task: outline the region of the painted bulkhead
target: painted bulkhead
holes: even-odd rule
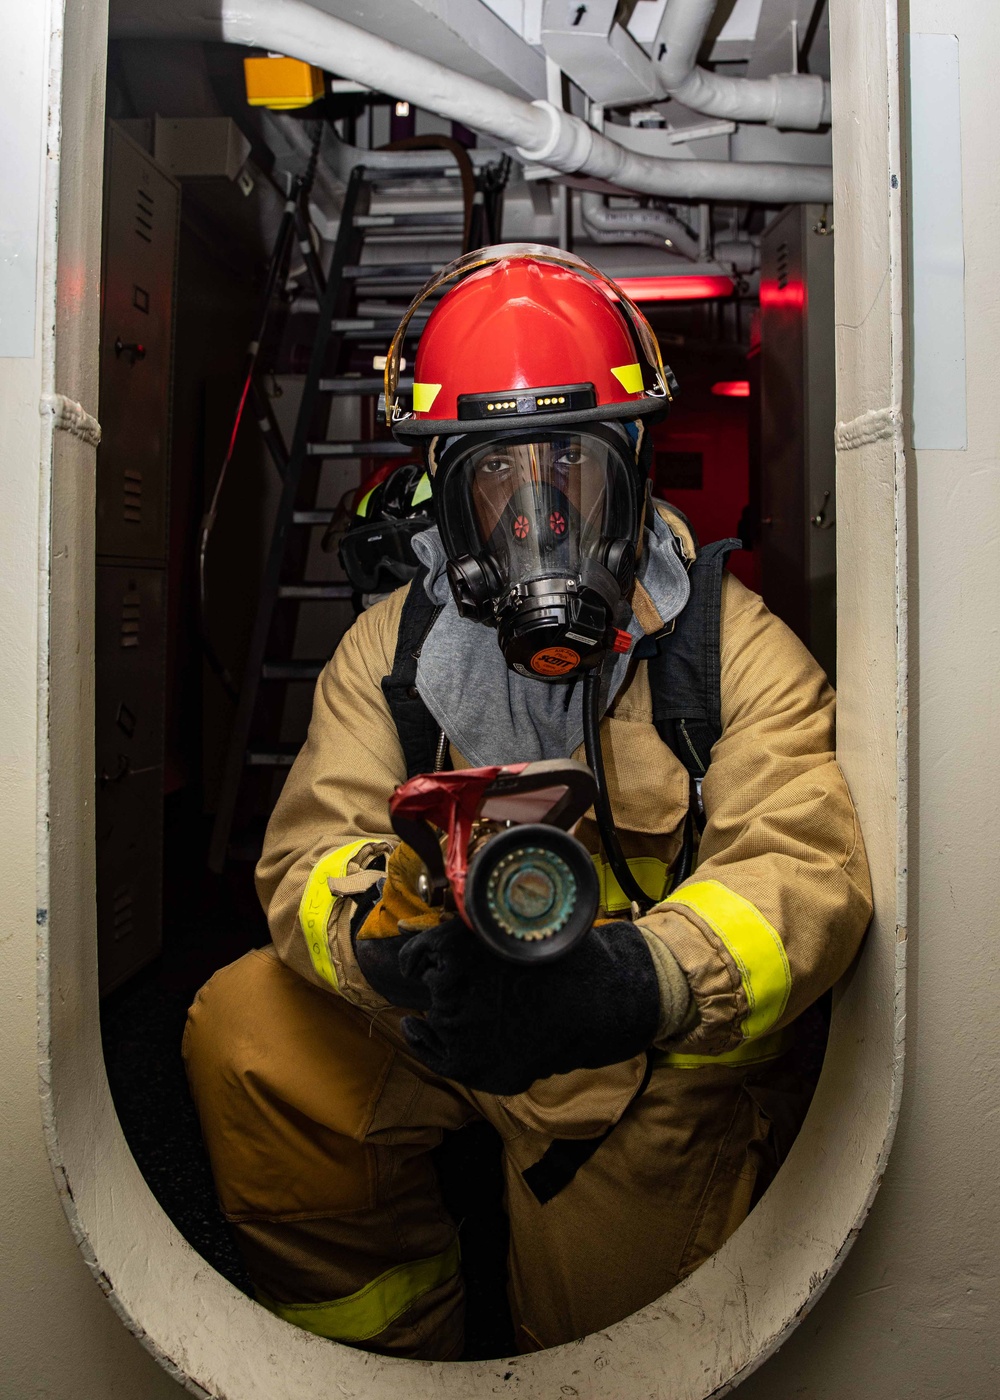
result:
[[[437,0],[307,6],[295,0],[184,4],[49,0],[11,14],[2,63],[6,178],[0,323],[3,510],[0,521],[3,860],[0,864],[0,1066],[4,1082],[0,1396],[228,1398],[398,1395],[701,1399],[737,1387],[748,1397],[986,1400],[996,1394],[998,1067],[993,853],[997,843],[997,536],[1000,530],[993,227],[1000,186],[992,144],[992,66],[1000,20],[988,7],[927,0],[830,0],[829,9],[782,0],[701,7],[710,26],[685,58],[682,0],[585,7],[503,0],[452,7]],[[105,105],[123,83],[147,105],[125,118],[124,145],[164,164],[156,120],[219,120],[222,106],[197,58],[235,44],[285,52],[424,112],[423,122],[471,127],[514,158],[504,236],[573,244],[616,276],[728,273],[748,303],[775,293],[780,249],[740,209],[819,207],[803,236],[832,239],[831,334],[837,394],[810,419],[817,482],[834,464],[839,757],[857,802],[873,872],[877,914],[861,957],[835,991],[826,1061],[808,1120],[774,1186],[723,1249],[672,1293],[601,1335],[530,1357],[442,1366],[386,1361],[297,1333],[253,1304],[193,1249],[150,1192],[120,1127],[101,1052],[95,889],[95,592],[99,488],[101,273]],[[717,465],[697,444],[711,418],[711,388],[757,333],[737,309],[662,330],[714,346],[705,370],[691,351],[693,398],[659,464],[696,516]],[[754,500],[753,423],[733,401],[725,454],[740,467],[730,515]],[[343,186],[331,148],[317,182],[312,218],[326,241],[335,232]],[[264,240],[281,203],[259,190],[238,195]],[[267,115],[264,128],[291,169],[298,137],[286,117]],[[372,132],[340,130],[340,145],[389,139],[393,117],[383,104]],[[176,138],[166,185],[184,184],[190,151]],[[752,578],[768,567],[766,542],[743,561]],[[104,550],[100,569],[129,569],[119,550]],[[410,207],[439,200],[415,178]],[[814,565],[830,586],[825,532]],[[135,566],[155,573],[156,550]]]

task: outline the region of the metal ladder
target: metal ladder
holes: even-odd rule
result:
[[[377,396],[382,388],[382,378],[338,374],[338,362],[348,342],[383,335],[386,348],[396,328],[396,321],[357,314],[358,282],[422,284],[439,265],[412,263],[362,264],[362,254],[367,236],[387,229],[437,238],[452,232],[462,241],[462,217],[454,214],[370,213],[373,185],[412,178],[412,167],[401,161],[399,169],[355,167],[350,177],[330,266],[325,278],[317,265],[309,268],[319,301],[318,323],[291,444],[286,450],[278,425],[259,391],[254,395],[263,434],[283,483],[257,602],[257,608],[230,738],[209,849],[208,867],[217,874],[224,868],[243,778],[248,768],[289,768],[299,747],[258,741],[257,732],[280,722],[281,704],[262,704],[262,686],[316,680],[327,660],[297,660],[274,653],[291,650],[295,621],[281,620],[279,603],[298,605],[352,597],[349,583],[311,582],[300,577],[308,551],[308,528],[329,525],[333,511],[315,507],[321,461],[412,456],[412,448],[394,441],[325,441],[333,397],[340,395]],[[416,339],[427,318],[419,314],[412,321],[407,334]],[[270,708],[270,726],[261,723],[263,710]],[[308,265],[307,240],[300,243]]]

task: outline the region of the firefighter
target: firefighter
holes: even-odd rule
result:
[[[413,302],[444,289],[419,342],[411,408],[399,402],[396,381],[405,321],[387,359],[387,410],[398,437],[422,447],[432,478],[437,525],[413,538],[421,575],[359,616],[318,680],[309,732],[272,816],[256,878],[274,942],[215,974],[193,1004],[184,1043],[187,1067],[223,1210],[237,1234],[261,1303],[290,1322],[331,1339],[398,1357],[451,1360],[463,1352],[463,1287],[456,1226],[443,1207],[430,1153],[446,1132],[485,1118],[502,1138],[510,1235],[508,1296],[521,1350],[552,1346],[603,1328],[663,1294],[713,1253],[741,1222],[789,1148],[809,1098],[795,1047],[802,1016],[850,965],[872,912],[867,867],[853,804],[834,757],[834,695],[819,667],[785,625],[721,566],[732,543],[699,551],[684,519],[648,496],[649,424],[664,413],[674,388],[647,322],[615,285],[571,254],[509,244],[458,260]],[[419,861],[392,833],[387,806],[397,785],[421,770],[583,756],[589,702],[614,829],[587,815],[576,832],[595,860],[602,892],[600,918],[570,953],[541,967],[506,963],[418,895]]]

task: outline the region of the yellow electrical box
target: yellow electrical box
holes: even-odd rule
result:
[[[308,106],[323,95],[324,87],[322,70],[303,61],[278,56],[244,58],[246,94],[249,105],[262,106],[277,110],[288,110]]]

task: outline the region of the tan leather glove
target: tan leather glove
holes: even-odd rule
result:
[[[362,972],[372,989],[392,1005],[425,1010],[430,1004],[428,994],[419,977],[406,977],[399,968],[399,956],[406,943],[420,932],[434,930],[441,922],[443,913],[428,906],[415,891],[422,863],[412,848],[404,843],[394,848],[388,859],[385,879],[378,902],[362,920],[353,937],[355,956]]]

